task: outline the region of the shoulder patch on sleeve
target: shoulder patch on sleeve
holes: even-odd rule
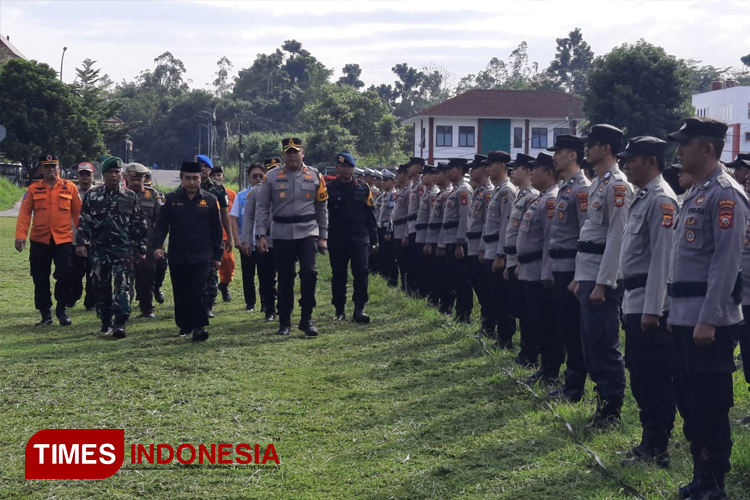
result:
[[[554,210],[556,203],[555,199],[551,198],[547,200],[546,205],[546,214],[547,218],[552,218],[554,214]]]
[[[588,192],[586,191],[582,191],[577,194],[577,196],[578,210],[582,212],[586,212],[588,208]]]
[[[461,205],[468,205],[469,193],[465,191],[461,191],[459,195],[460,195]]]
[[[719,210],[718,224],[720,229],[728,229],[732,227],[733,223],[735,207],[735,200],[725,199],[718,202]]]
[[[670,203],[663,203],[660,205],[662,212],[662,226],[667,228],[671,228],[674,223],[675,208],[674,204]]]

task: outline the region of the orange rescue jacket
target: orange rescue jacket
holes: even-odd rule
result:
[[[29,240],[45,244],[50,244],[53,237],[56,244],[74,242],[73,228],[77,226],[81,209],[81,200],[79,199],[77,185],[67,180],[58,178],[57,182],[51,189],[44,179],[32,183],[24,194],[17,221],[16,230],[16,239],[27,239],[33,213],[33,223]]]

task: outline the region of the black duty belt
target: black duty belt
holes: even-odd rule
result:
[[[393,221],[393,224],[396,225],[401,225],[406,223],[407,222],[407,218],[400,218],[402,219],[397,219]]]
[[[575,249],[551,248],[549,250],[549,256],[554,259],[575,258],[577,254],[577,250]]]
[[[684,281],[680,282],[667,283],[667,291],[668,296],[678,298],[703,297],[707,294],[708,283],[704,282],[697,282]],[[736,305],[741,303],[743,288],[743,282],[741,273],[738,273],[731,295]]]
[[[579,240],[577,244],[577,251],[583,253],[596,254],[601,255],[604,253],[606,244],[602,243],[598,243],[583,241]]]
[[[442,223],[440,222],[436,222],[438,223],[429,223],[428,225],[428,229],[434,230],[435,229],[441,229],[442,227]]]
[[[519,264],[525,264],[540,260],[543,258],[543,251],[539,251],[527,254],[519,254],[517,257]]]
[[[624,278],[623,281],[624,287],[626,291],[630,291],[641,288],[645,287],[647,282],[648,274],[641,274],[630,277]]]
[[[488,243],[495,242],[499,241],[499,234],[494,234],[492,235],[484,235],[482,239],[483,239],[484,242]]]
[[[428,223],[419,223],[415,225],[415,227],[417,230],[421,230],[428,229],[429,225]]]
[[[413,215],[409,215],[407,218],[408,221],[416,221],[417,219],[417,214],[411,214]]]
[[[303,223],[312,221],[316,220],[316,214],[309,214],[308,215],[288,217],[278,216],[273,216],[272,218],[273,222],[280,223],[288,224],[299,223]]]
[[[467,232],[466,235],[466,239],[471,240],[481,239],[482,233],[481,231],[478,232]]]
[[[459,221],[451,221],[443,224],[443,229],[450,229],[457,228],[459,224]]]
[[[504,251],[506,255],[513,255],[517,254],[517,250],[516,246],[504,246]]]

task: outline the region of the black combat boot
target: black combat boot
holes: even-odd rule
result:
[[[223,302],[231,302],[232,298],[232,296],[228,289],[228,284],[219,283],[218,288],[221,294]]]
[[[68,326],[72,325],[72,321],[68,314],[64,305],[58,303],[56,307],[56,311],[55,311],[57,319],[58,319],[61,326]]]
[[[52,319],[51,311],[49,309],[40,311],[41,315],[41,320],[34,325],[36,326],[45,326],[52,325],[53,320]]]
[[[369,324],[370,320],[370,316],[364,313],[364,308],[365,304],[359,303],[355,305],[353,317],[354,322],[359,323],[365,324]]]

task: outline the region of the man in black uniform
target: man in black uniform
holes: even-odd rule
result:
[[[221,220],[216,197],[201,189],[201,165],[196,162],[182,162],[180,175],[182,186],[167,195],[165,205],[161,208],[154,235],[154,257],[161,260],[164,256],[164,243],[169,232],[170,243],[169,254],[170,275],[172,280],[175,308],[175,321],[180,330],[179,336],[183,337],[192,332],[192,341],[205,341],[210,334],[203,328],[209,324],[208,309],[205,303],[205,289],[208,278],[215,276],[220,266],[223,249]]]
[[[346,292],[348,273],[347,266],[351,262],[354,293],[352,299],[355,305],[353,320],[358,323],[369,323],[370,317],[364,313],[364,307],[368,299],[368,253],[375,250],[378,244],[376,222],[373,209],[374,201],[368,184],[355,179],[352,174],[356,164],[355,159],[347,152],[337,154],[337,178],[328,185],[329,235],[329,248],[332,273],[332,303],[335,308],[335,320],[343,320],[345,316]]]

